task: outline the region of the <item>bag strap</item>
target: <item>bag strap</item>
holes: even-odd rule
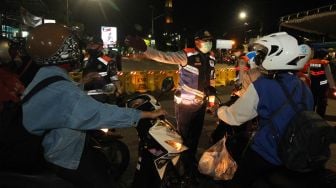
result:
[[[52,76],[47,78],[46,78],[38,83],[39,84],[36,84],[26,96],[25,95],[21,101],[21,105],[22,104],[26,102],[34,95],[44,88],[53,83],[59,81],[64,80],[68,80],[61,76]]]
[[[288,90],[285,86],[284,83],[279,80],[276,80],[279,84],[284,92],[289,102],[289,103],[296,112],[299,112],[300,110],[297,105],[296,106],[293,100],[293,96],[295,92],[294,93],[293,91],[290,95]],[[307,109],[307,106],[305,102],[306,98],[306,94],[304,90],[304,88],[305,88],[303,84],[305,84],[300,80],[298,85],[301,85],[302,93],[302,97],[303,95],[301,102],[302,105],[303,103],[303,109]],[[295,91],[295,87],[294,90]]]
[[[268,120],[270,122],[271,128],[272,133],[276,139],[277,143],[278,142],[280,141],[280,137],[278,128],[274,125],[273,120],[274,117],[283,110],[284,110],[284,107],[289,103],[292,107],[296,113],[300,111],[299,110],[295,104],[292,98],[292,96],[294,96],[296,90],[296,86],[301,85],[302,89],[302,93],[303,97],[302,101],[304,101],[306,97],[304,89],[304,85],[301,84],[305,84],[300,80],[299,82],[295,87],[291,93],[290,94],[288,90],[282,81],[281,83],[281,80],[277,79],[275,79],[275,80],[281,87],[287,98],[287,100],[275,111],[271,114]],[[306,109],[306,105],[304,102],[304,106]]]

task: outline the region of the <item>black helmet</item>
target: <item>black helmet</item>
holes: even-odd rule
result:
[[[203,29],[198,31],[197,31],[194,36],[194,40],[212,40],[213,38],[211,34],[208,30]]]
[[[328,54],[328,50],[324,48],[320,48],[315,50],[314,51],[314,58],[320,59],[324,59],[327,55]]]

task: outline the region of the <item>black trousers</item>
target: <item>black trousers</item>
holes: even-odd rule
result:
[[[323,75],[319,76],[312,76],[311,79],[311,89],[314,99],[314,109],[318,115],[319,114],[322,118],[323,117],[325,116],[328,98],[328,83],[321,85],[320,82],[326,80],[326,77]]]
[[[192,172],[196,170],[197,172],[197,162],[196,157],[199,140],[203,127],[206,105],[204,104],[194,104],[188,105],[180,103],[181,104],[175,104],[175,110],[177,122],[177,127],[182,137],[184,145],[190,148],[181,154],[181,159],[185,167],[186,173]]]
[[[76,170],[67,169],[59,166],[53,165],[52,166],[53,169],[59,177],[67,180],[72,183],[77,187],[86,188],[103,188],[107,187],[112,188],[119,187],[113,176],[111,175],[109,167],[109,163],[106,157],[103,152],[94,147],[95,143],[92,140],[89,135],[86,135],[86,141],[83,153],[82,154],[79,166]]]

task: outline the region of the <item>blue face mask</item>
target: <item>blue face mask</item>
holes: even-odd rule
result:
[[[206,53],[210,52],[210,51],[212,48],[212,42],[208,41],[209,42],[202,42],[200,48],[199,49],[202,53]]]

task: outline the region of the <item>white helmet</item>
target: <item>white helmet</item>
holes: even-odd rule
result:
[[[303,44],[299,46],[297,40],[293,36],[289,35],[285,32],[280,32],[271,34],[261,38],[254,42],[253,48],[258,53],[254,59],[256,65],[260,66],[266,70],[299,70],[303,68],[305,63],[309,60],[311,53],[311,48],[307,45]]]

